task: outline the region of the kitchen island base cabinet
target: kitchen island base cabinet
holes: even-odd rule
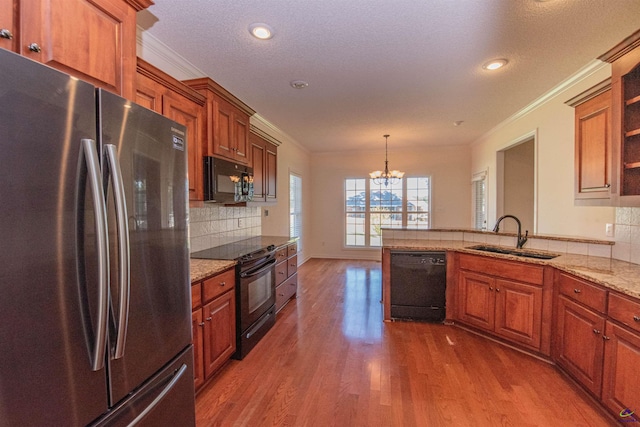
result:
[[[466,324],[489,332],[512,343],[517,343],[542,354],[548,354],[550,335],[545,333],[543,342],[543,311],[550,313],[551,305],[543,306],[544,286],[544,268],[539,266],[462,254],[459,258],[460,269],[458,278],[457,315],[459,321]]]
[[[603,316],[563,296],[559,296],[557,302],[555,359],[558,364],[581,384],[595,395],[599,395],[601,388],[603,354],[604,342],[602,338],[605,324],[605,320]]]

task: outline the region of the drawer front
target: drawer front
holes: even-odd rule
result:
[[[290,244],[287,248],[288,253],[288,257],[290,257],[296,254],[297,252],[297,243],[292,243],[294,244]]]
[[[542,285],[544,277],[544,269],[542,266],[492,258],[465,254],[460,254],[460,268],[490,275],[538,285]]]
[[[287,247],[285,247],[278,249],[276,252],[276,258],[277,262],[281,262],[285,260],[286,259],[288,255],[288,251]]]
[[[203,281],[203,302],[206,303],[229,290],[235,288],[235,269],[231,269]]]
[[[560,273],[557,278],[560,295],[561,294],[573,300],[581,303],[589,307],[602,313],[604,313],[606,309],[607,290],[588,283],[587,282],[562,273]]]
[[[609,302],[608,311],[609,317],[635,330],[640,332],[640,301],[630,299],[611,292],[609,295]]]
[[[289,277],[293,275],[293,274],[297,272],[297,255],[294,255],[294,256],[288,259],[287,264],[288,264],[287,269],[287,276]]]
[[[285,282],[280,285],[276,287],[276,311],[278,311],[286,304],[289,299],[296,294],[297,290],[297,276],[288,278]]]
[[[191,286],[191,290],[192,310],[193,310],[200,307],[202,304],[202,284],[203,283],[199,282]]]
[[[288,262],[282,262],[275,265],[276,285],[277,286],[284,282],[288,276],[287,275],[287,266]]]

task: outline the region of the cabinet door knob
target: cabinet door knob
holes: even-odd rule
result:
[[[493,287],[490,286],[489,289],[491,291],[493,291]]]
[[[202,322],[197,325],[201,327],[202,327],[206,324],[203,322]]]
[[[574,288],[574,293],[576,294],[580,294],[581,292],[581,290],[576,288],[575,290]]]
[[[500,292],[500,289],[498,288],[496,288],[496,292]]]
[[[636,315],[635,316],[634,314],[633,319],[635,322],[640,322],[640,316]]]
[[[41,47],[36,43],[32,43],[28,45],[28,47],[29,51],[37,53],[40,53],[41,51]]]
[[[607,341],[610,340],[610,337],[609,337],[605,335],[602,336],[603,340]]]
[[[207,321],[211,321],[212,319],[212,317],[207,317],[206,319]]]
[[[9,40],[13,39],[13,34],[7,29],[0,29],[0,38],[9,39]]]
[[[601,331],[597,329],[594,328],[593,331],[595,335],[596,333],[596,335],[601,333]]]

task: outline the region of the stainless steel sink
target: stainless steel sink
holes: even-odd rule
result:
[[[510,255],[528,258],[547,260],[552,259],[559,255],[553,254],[548,254],[536,252],[529,251],[521,249],[512,249],[500,247],[484,245],[478,245],[467,248],[470,249],[486,252],[502,254]]]

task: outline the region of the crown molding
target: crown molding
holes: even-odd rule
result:
[[[476,139],[471,145],[473,145],[485,139],[490,135],[496,132],[506,126],[518,120],[549,102],[557,96],[563,93],[568,89],[594,74],[602,70],[610,67],[610,64],[596,59],[594,59],[574,74],[532,102],[528,105],[500,123]]]
[[[138,25],[136,37],[137,45],[137,56],[178,80],[185,80],[203,77],[207,77],[205,73],[194,65],[187,61],[176,52],[154,36],[150,34]]]

